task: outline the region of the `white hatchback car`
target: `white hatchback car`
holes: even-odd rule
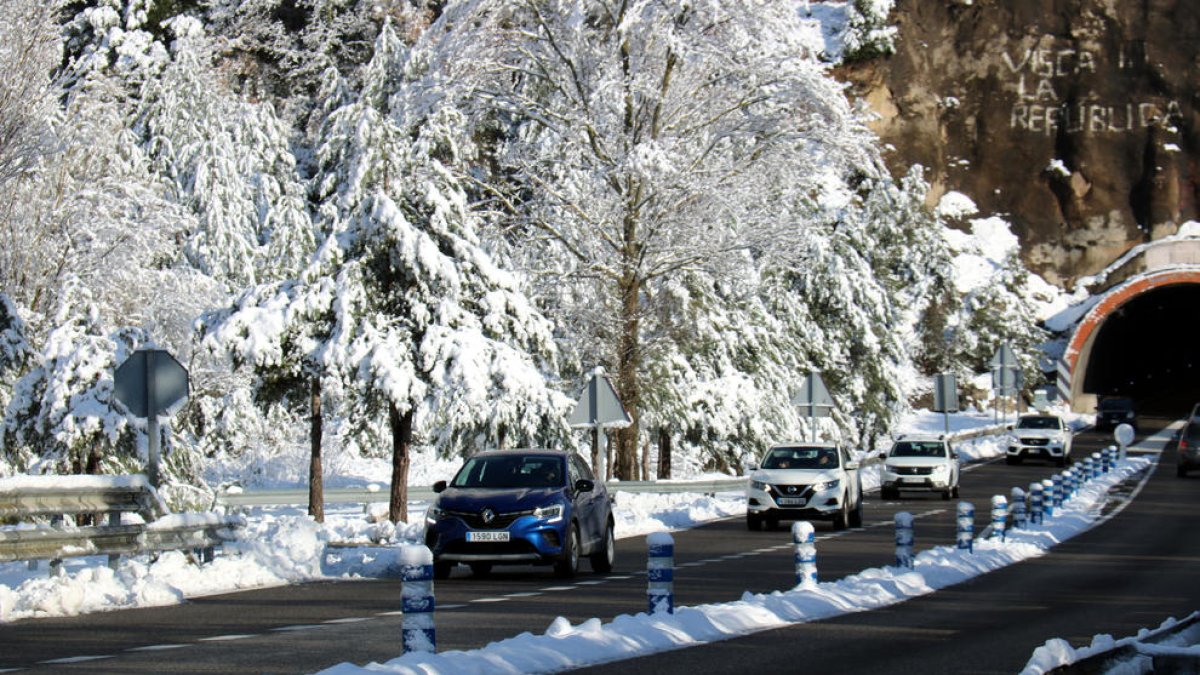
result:
[[[901,491],[919,491],[940,493],[945,500],[958,496],[960,475],[958,455],[947,440],[942,435],[906,435],[897,438],[887,455],[881,473],[881,497],[885,499],[898,499]]]
[[[759,530],[764,522],[773,530],[781,520],[832,520],[836,529],[862,526],[862,493],[858,462],[854,461],[845,449],[833,444],[807,443],[792,443],[773,447],[766,452],[758,466],[752,467],[747,493],[747,525],[750,530]]]

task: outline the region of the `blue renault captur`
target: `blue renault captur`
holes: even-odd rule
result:
[[[434,578],[448,579],[454,566],[463,562],[477,575],[488,574],[496,564],[553,565],[557,576],[570,577],[578,572],[580,556],[588,556],[593,571],[604,574],[612,570],[615,554],[614,522],[611,499],[602,481],[597,481],[588,465],[575,453],[550,450],[506,450],[483,452],[468,459],[449,483],[440,480],[433,487],[438,496],[427,512],[425,542],[434,555]]]

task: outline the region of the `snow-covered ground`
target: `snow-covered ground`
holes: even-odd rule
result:
[[[1140,654],[1134,655],[1127,659],[1115,659],[1104,672],[1114,675],[1129,675],[1153,672],[1150,655],[1185,656],[1194,659],[1200,659],[1200,625],[1195,622],[1197,612],[1183,619],[1167,618],[1157,629],[1141,628],[1135,636],[1117,639],[1107,634],[1095,635],[1090,645],[1075,649],[1066,640],[1059,638],[1049,640],[1035,651],[1020,675],[1041,675],[1061,666],[1070,665],[1097,654],[1110,652],[1123,647],[1138,645]],[[1143,642],[1147,637],[1157,633],[1163,633],[1166,638],[1152,642]]]

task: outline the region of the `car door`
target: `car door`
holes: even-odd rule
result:
[[[843,469],[846,475],[852,507],[856,506],[861,503],[862,498],[861,491],[861,482],[857,466],[857,462],[850,456],[849,451],[845,448],[841,446],[840,451]]]

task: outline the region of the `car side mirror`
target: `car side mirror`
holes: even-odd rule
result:
[[[959,454],[956,452],[951,452],[950,454],[950,458],[955,460],[959,459]]]
[[[432,487],[434,493],[440,493],[444,491],[447,487],[447,483],[445,480],[441,480],[434,483]]]
[[[595,482],[587,479],[578,479],[574,485],[575,491],[582,493],[592,492],[595,488]]]

